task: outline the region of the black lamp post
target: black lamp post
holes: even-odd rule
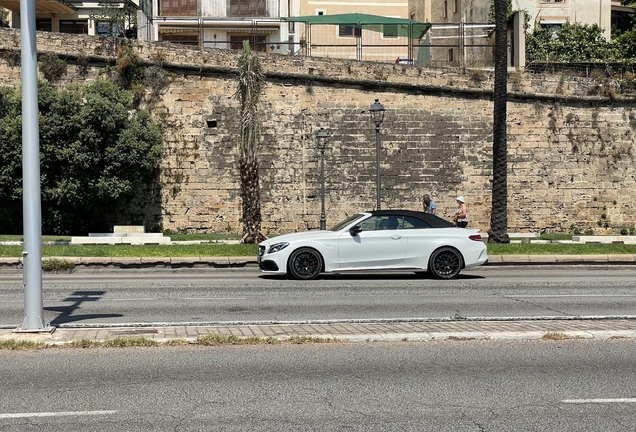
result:
[[[327,141],[329,137],[328,133],[321,127],[317,133],[316,137],[318,142],[318,148],[321,154],[321,205],[320,228],[322,230],[326,230],[325,198],[324,181],[324,154],[326,147]]]
[[[375,99],[375,102],[370,106],[369,111],[371,119],[375,124],[376,130],[376,190],[377,201],[376,210],[381,210],[380,175],[380,126],[383,122],[385,113],[385,109],[381,103],[380,105],[379,99]]]

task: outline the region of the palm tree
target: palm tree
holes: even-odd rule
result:
[[[234,97],[240,101],[240,114],[239,118],[240,130],[240,137],[239,146],[240,150],[239,165],[241,184],[242,213],[243,235],[240,242],[250,244],[258,243],[266,238],[261,232],[261,212],[260,201],[259,168],[257,154],[260,132],[260,123],[258,117],[258,105],[265,84],[264,75],[259,58],[252,53],[248,40],[244,40],[242,50],[238,58],[238,83]]]
[[[495,71],[494,94],[493,148],[493,174],[492,193],[491,226],[488,232],[489,242],[498,243],[509,243],[507,215],[507,114],[506,106],[507,100],[507,16],[508,4],[507,0],[494,0],[495,20]]]

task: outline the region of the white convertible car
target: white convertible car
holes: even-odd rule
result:
[[[330,229],[289,234],[271,238],[259,244],[258,261],[261,270],[269,274],[288,275],[296,279],[313,280],[322,272],[329,273],[351,271],[369,270],[427,272],[436,278],[447,279],[456,277],[462,269],[481,265],[487,262],[487,248],[477,230],[460,228],[439,217],[421,212],[405,210],[381,210],[355,214]]]

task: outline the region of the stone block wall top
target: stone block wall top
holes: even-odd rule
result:
[[[117,234],[127,234],[131,233],[138,234],[146,232],[144,226],[121,226],[115,225],[114,228],[114,233]]]

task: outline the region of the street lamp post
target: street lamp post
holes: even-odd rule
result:
[[[324,168],[324,154],[326,147],[327,141],[329,137],[328,133],[321,127],[317,133],[316,137],[318,142],[318,148],[320,152],[321,156],[321,205],[320,228],[322,230],[326,230],[326,216],[325,207]]]
[[[381,210],[381,197],[380,186],[381,182],[380,177],[380,126],[384,119],[385,109],[381,103],[380,105],[379,99],[375,99],[375,102],[370,106],[369,111],[371,119],[375,124],[376,130],[376,195],[377,199],[376,210]]]

